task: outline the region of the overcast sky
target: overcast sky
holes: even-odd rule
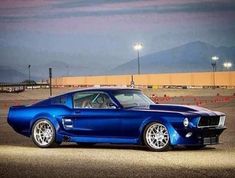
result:
[[[136,57],[136,53],[132,50],[132,45],[136,42],[140,41],[144,44],[144,48],[140,55],[143,55],[177,46],[194,41],[201,41],[210,43],[216,46],[235,46],[235,0],[1,0],[0,5],[0,48],[8,49],[24,49],[18,54],[14,54],[14,51],[9,50],[8,54],[0,54],[1,65],[14,64],[28,65],[30,59],[33,66],[45,60],[64,60],[60,54],[78,58],[74,61],[67,61],[71,65],[75,62],[79,63],[94,64],[98,66],[114,67],[130,60]],[[27,59],[21,56],[27,55],[30,51],[41,54],[41,61],[32,57]],[[57,54],[56,59],[48,58],[48,54]],[[7,61],[5,55],[12,56]]]

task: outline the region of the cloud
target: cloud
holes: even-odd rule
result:
[[[156,13],[160,14],[183,13],[199,13],[206,12],[210,13],[227,12],[235,12],[235,2],[230,1],[232,2],[203,2],[191,3],[177,4],[159,5],[151,6],[147,6],[140,8],[122,8],[118,9],[102,10],[91,10],[93,11],[85,10],[87,11],[82,10],[78,10],[74,9],[70,11],[62,12],[55,11],[55,13],[42,13],[35,15],[30,15],[4,16],[0,16],[0,22],[7,22],[11,21],[12,22],[16,21],[17,22],[22,20],[49,19],[57,19],[75,17],[96,17],[105,16],[128,15],[145,14]],[[89,1],[79,1],[79,3],[73,2],[77,4],[84,4],[88,4],[94,1],[87,0]],[[103,3],[108,2],[106,1],[102,1],[98,3]],[[127,2],[127,0],[122,0],[123,2]],[[108,1],[109,2],[113,2],[114,4],[114,1]],[[56,7],[53,8],[58,10]],[[68,2],[67,5],[69,4]]]
[[[95,6],[105,4],[115,4],[122,3],[133,2],[144,1],[142,0],[78,0],[80,1],[76,0],[72,0],[68,1],[61,1],[52,5],[52,7],[59,8],[73,8],[80,7],[91,6]]]

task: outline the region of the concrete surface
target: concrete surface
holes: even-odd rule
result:
[[[180,148],[166,152],[153,152],[147,151],[144,147],[125,145],[97,145],[89,147],[67,143],[62,144],[60,147],[51,149],[42,149],[35,147],[30,138],[27,138],[16,133],[9,127],[6,121],[7,107],[17,102],[20,104],[28,104],[34,102],[34,100],[7,101],[1,100],[0,105],[6,104],[6,108],[1,108],[0,119],[0,177],[77,177],[234,177],[235,173],[235,109],[235,100],[232,99],[227,102],[211,103],[204,105],[212,109],[227,113],[226,125],[229,127],[221,136],[221,140],[222,144],[215,146],[211,146],[201,150],[188,150]],[[176,97],[170,103],[181,102],[180,98]],[[208,100],[213,97],[207,97]],[[191,100],[186,102],[192,102]]]

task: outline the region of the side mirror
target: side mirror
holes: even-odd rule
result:
[[[117,109],[117,106],[113,103],[109,103],[109,108],[113,109]]]

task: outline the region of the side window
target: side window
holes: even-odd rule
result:
[[[57,104],[66,105],[66,96],[59,96],[51,99],[51,104]]]
[[[142,105],[146,105],[145,100],[144,102],[143,96],[138,94],[139,93],[130,93],[132,94],[125,93],[121,93],[123,94],[119,94],[115,95],[115,96],[120,103],[125,107],[134,106]]]
[[[113,108],[112,102],[108,95],[102,92],[79,92],[75,94],[73,98],[74,108],[87,108],[102,109],[106,109]]]
[[[86,92],[79,92],[75,94],[74,95],[73,100],[74,108],[90,108],[90,101],[95,97],[95,93],[89,92],[90,93]]]

